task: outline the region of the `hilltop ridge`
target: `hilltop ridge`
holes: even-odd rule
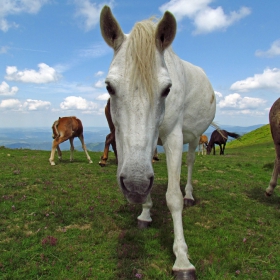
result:
[[[241,136],[239,140],[234,140],[228,143],[227,146],[229,148],[239,147],[242,146],[248,146],[257,144],[273,142],[270,130],[270,126],[271,125],[267,124],[256,129]]]

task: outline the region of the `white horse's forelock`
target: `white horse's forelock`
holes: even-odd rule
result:
[[[143,88],[148,94],[148,95],[152,101],[153,93],[157,84],[157,80],[156,61],[155,56],[156,50],[155,37],[156,23],[153,19],[149,19],[136,23],[128,37],[127,47],[126,54],[126,73],[128,78],[130,82],[130,90],[134,90],[137,86]]]

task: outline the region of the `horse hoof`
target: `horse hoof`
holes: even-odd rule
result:
[[[105,167],[105,164],[101,162],[99,162],[99,164],[101,167]]]
[[[55,165],[55,162],[53,162],[49,163],[53,166]]]
[[[93,163],[91,159],[89,162],[90,164]]]
[[[146,229],[147,228],[151,225],[151,222],[144,221],[140,220],[138,220],[138,228],[142,229]]]
[[[191,199],[186,199],[185,197],[184,201],[184,205],[187,207],[190,207],[195,205],[195,201]]]
[[[190,269],[192,270],[182,271],[173,271],[173,275],[174,275],[176,280],[196,280],[196,274],[194,269]]]
[[[266,192],[265,192],[265,196],[268,197],[269,197],[273,194]]]

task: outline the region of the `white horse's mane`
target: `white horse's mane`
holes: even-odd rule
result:
[[[146,20],[136,23],[131,32],[128,38],[126,56],[126,64],[127,74],[130,81],[131,90],[138,86],[139,90],[141,85],[151,98],[153,95],[155,85],[157,85],[156,78],[157,80],[156,61],[155,56],[156,50],[155,37],[155,33],[157,22],[154,18]]]

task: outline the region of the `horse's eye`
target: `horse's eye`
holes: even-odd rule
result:
[[[170,91],[170,87],[167,88],[162,92],[162,96],[165,97],[167,97]]]
[[[115,93],[114,89],[108,84],[106,87],[107,90],[110,95],[114,95]]]

